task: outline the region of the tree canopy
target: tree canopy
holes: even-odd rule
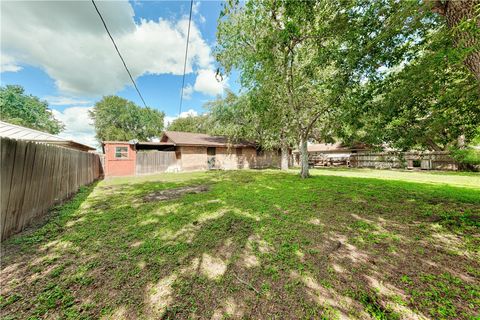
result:
[[[48,103],[39,99],[38,97],[26,94],[23,87],[16,85],[8,85],[0,88],[0,120],[23,126],[52,134],[58,134],[64,129],[64,125],[54,117],[51,111],[48,107]]]
[[[174,120],[167,126],[167,130],[172,131],[176,131],[198,133],[208,133],[210,128],[210,119],[208,114],[203,115],[199,115],[195,116],[191,115],[184,117],[178,118]]]
[[[259,127],[273,135],[278,142],[300,144],[303,177],[308,176],[307,140],[327,142],[340,139],[347,143],[367,142],[375,146],[389,146],[405,150],[413,148],[443,150],[455,144],[457,140],[471,141],[480,123],[479,100],[475,70],[478,22],[473,14],[473,1],[465,1],[463,14],[457,4],[453,5],[442,15],[437,14],[430,1],[356,0],[338,2],[284,1],[266,0],[241,3],[232,0],[226,4],[219,21],[216,52],[217,59],[227,73],[234,69],[240,71],[240,79],[247,102],[243,106],[231,105],[232,112],[238,110],[253,115]],[[452,22],[455,13],[461,17]],[[232,128],[238,128],[233,120]]]
[[[141,108],[132,102],[117,96],[105,96],[98,102],[94,106],[92,111],[90,111],[90,115],[93,120],[96,133],[96,137],[98,141],[116,140],[125,141],[136,139],[142,141],[147,141],[155,137],[159,137],[163,129],[164,113],[151,108]]]

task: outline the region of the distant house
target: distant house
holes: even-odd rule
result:
[[[95,148],[72,140],[68,140],[55,135],[36,130],[29,128],[0,121],[0,137],[4,137],[12,139],[20,140],[33,141],[40,143],[55,145],[71,149],[82,151],[94,151]]]
[[[309,157],[309,164],[314,167],[329,166],[348,165],[350,156],[355,153],[370,151],[365,145],[359,144],[352,146],[348,146],[338,142],[335,143],[329,143],[311,144],[307,146]],[[299,149],[293,151],[294,166],[300,166],[300,158]]]
[[[166,131],[162,135],[159,142],[117,141],[103,141],[103,148],[105,155],[105,176],[126,176],[169,171],[194,171],[218,169],[227,170],[249,168],[280,167],[280,157],[276,151],[265,151],[258,149],[254,143],[246,142],[231,143],[226,137],[184,132]]]

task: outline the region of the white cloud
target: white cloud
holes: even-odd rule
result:
[[[189,84],[185,86],[183,92],[183,99],[187,100],[191,99],[191,97],[193,93],[193,86]]]
[[[173,122],[175,119],[180,118],[184,118],[190,116],[197,116],[199,115],[198,112],[192,109],[189,109],[189,110],[182,112],[181,112],[179,116],[165,116],[164,119],[164,127],[167,128],[169,124]]]
[[[192,9],[192,13],[195,15],[199,13],[199,10],[201,3],[200,1],[195,1],[193,4]]]
[[[2,1],[1,35],[2,65],[4,56],[16,57],[7,61],[1,71],[19,71],[19,63],[40,67],[53,79],[61,93],[71,95],[95,96],[115,93],[131,83],[128,76],[90,1],[57,1],[47,2],[25,1]],[[183,63],[188,23],[188,16],[176,21],[161,19],[157,21],[142,20],[137,25],[134,20],[134,11],[129,1],[99,1],[97,4],[132,74],[135,78],[145,74],[168,74],[181,75],[183,71]],[[204,40],[194,21],[191,26],[187,74],[197,69],[210,69],[213,62],[210,48]]]
[[[21,70],[23,68],[16,63],[14,58],[8,55],[1,53],[0,58],[1,61],[0,66],[0,72],[16,72]]]
[[[227,84],[228,79],[217,79],[216,75],[214,71],[209,69],[202,69],[198,71],[196,80],[194,86],[194,90],[203,93],[207,95],[214,96],[223,94],[223,91]]]
[[[76,105],[84,105],[93,103],[89,100],[84,100],[70,97],[58,96],[46,96],[42,98],[45,100],[51,105],[55,106]]]
[[[56,110],[52,110],[54,116],[65,125],[65,130],[59,134],[60,137],[78,142],[94,147],[98,147],[95,137],[95,130],[91,119],[88,114],[88,111],[92,109],[92,107],[76,106],[67,108],[62,111]]]

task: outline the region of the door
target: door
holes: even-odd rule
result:
[[[216,167],[216,148],[214,147],[208,147],[207,150],[207,166],[209,170],[217,168]]]

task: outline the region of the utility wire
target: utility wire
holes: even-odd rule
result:
[[[179,116],[180,114],[182,109],[183,97],[184,88],[185,78],[186,66],[188,53],[188,49],[190,30],[191,20],[192,16],[193,0],[191,0],[190,7],[189,19],[187,35],[184,64],[183,75],[180,100],[179,112]]]
[[[137,86],[125,62],[113,38],[107,27],[106,23],[104,19],[96,5],[94,0],[91,0],[91,1],[103,24],[105,29],[111,40],[123,64],[135,88],[145,107],[147,107],[146,103]]]

